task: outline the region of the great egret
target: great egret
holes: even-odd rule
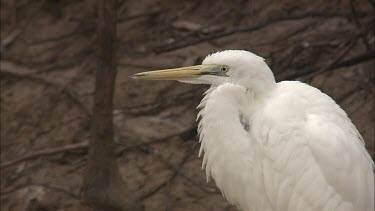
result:
[[[201,109],[198,115],[199,123],[198,129],[201,145],[200,153],[204,152],[202,168],[206,169],[207,181],[211,176],[228,201],[243,210],[264,211],[281,211],[285,210],[300,211],[314,210],[339,211],[367,211],[374,210],[374,163],[365,148],[363,139],[344,111],[328,96],[312,86],[296,81],[285,81],[276,83],[272,72],[262,58],[250,52],[237,50],[228,50],[208,55],[201,65],[171,69],[143,72],[130,76],[133,78],[155,80],[177,80],[182,82],[212,85],[198,107]]]

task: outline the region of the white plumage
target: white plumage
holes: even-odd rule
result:
[[[203,65],[176,69],[146,72],[134,75],[133,77],[149,79],[175,79],[183,82],[212,84],[198,108],[201,109],[198,115],[200,119],[198,130],[200,135],[201,149],[199,154],[205,153],[202,166],[206,171],[207,179],[212,177],[228,201],[245,211],[293,211],[324,210],[351,211],[358,210],[369,211],[374,210],[374,180],[373,161],[365,149],[363,139],[344,111],[328,96],[317,89],[306,84],[294,81],[275,82],[273,74],[262,58],[245,51],[224,51],[210,55],[203,61]]]

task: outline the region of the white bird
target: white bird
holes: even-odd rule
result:
[[[310,210],[343,211],[374,211],[374,163],[365,148],[362,137],[345,112],[328,96],[312,86],[296,81],[275,82],[273,73],[262,58],[250,52],[238,50],[228,50],[208,55],[201,65],[173,69],[152,71],[140,73],[130,76],[133,78],[155,80],[176,80],[189,83],[210,84],[211,88],[206,93],[198,108],[202,109],[197,116],[200,120],[198,129],[201,145],[200,154],[204,153],[202,168],[206,170],[207,179],[212,177],[218,187],[229,202],[246,211],[306,211]]]

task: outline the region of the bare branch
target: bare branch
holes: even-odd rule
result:
[[[192,154],[191,151],[194,150],[197,145],[196,145],[186,152],[182,160],[179,162],[177,166],[173,166],[172,164],[168,163],[166,164],[172,169],[172,173],[169,178],[160,184],[154,187],[146,193],[141,196],[140,199],[140,200],[144,200],[150,197],[156,193],[164,187],[172,182],[174,182],[173,181],[179,173],[179,169],[183,166],[191,155]]]
[[[66,87],[46,80],[40,77],[33,75],[33,73],[37,72],[37,71],[24,66],[21,66],[17,64],[9,62],[0,61],[0,71],[1,75],[10,76],[8,77],[13,77],[24,80],[28,80],[45,85],[46,86],[52,87],[56,89],[63,94],[70,100],[75,104],[88,116],[90,116],[90,112],[86,106],[80,101],[77,96]]]
[[[309,77],[325,72],[333,71],[334,70],[345,67],[349,67],[355,65],[372,60],[374,60],[375,52],[375,51],[371,51],[373,52],[366,52],[348,59],[341,62],[337,62],[336,64],[332,65],[326,69],[320,70],[320,68],[315,68],[308,71],[305,71],[301,73],[298,72],[290,75],[283,78],[283,80],[287,80],[294,79],[301,77]]]
[[[240,33],[247,33],[256,31],[276,23],[288,21],[298,20],[302,20],[306,18],[338,18],[347,17],[348,15],[347,13],[337,12],[308,12],[308,13],[285,15],[277,16],[273,16],[269,19],[258,23],[253,26],[249,26],[243,27],[238,28],[227,31],[222,31],[208,34],[199,38],[191,40],[192,39],[184,39],[178,43],[178,41],[165,45],[157,47],[153,50],[157,53],[162,53],[171,51],[190,46],[198,44],[206,41],[213,40],[227,36]]]
[[[83,143],[72,144],[70,145],[66,145],[62,147],[60,147],[49,149],[37,151],[21,157],[17,158],[13,160],[2,162],[0,166],[2,168],[6,168],[24,161],[41,157],[42,156],[47,156],[68,151],[75,150],[87,149],[88,144],[87,142],[83,142]]]
[[[23,184],[21,184],[16,186],[10,190],[5,191],[1,192],[1,196],[7,195],[24,188],[31,186],[40,186],[44,188],[52,190],[58,192],[62,193],[74,199],[80,199],[79,195],[73,193],[61,187],[54,186],[46,183],[39,183],[31,182],[27,182]]]

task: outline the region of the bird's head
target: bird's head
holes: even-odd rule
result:
[[[209,84],[217,86],[227,82],[243,86],[247,88],[261,91],[260,89],[268,88],[266,86],[275,84],[275,80],[272,72],[264,61],[264,59],[250,52],[241,50],[227,50],[208,55],[204,60],[201,65],[162,70],[158,70],[138,73],[131,76],[129,76],[136,79],[157,80],[177,80],[181,82],[197,84]]]

